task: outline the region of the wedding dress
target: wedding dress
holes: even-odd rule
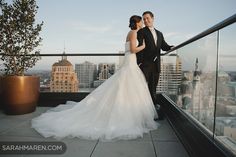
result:
[[[136,55],[131,53],[129,47],[130,43],[126,41],[125,48],[126,50],[123,64],[119,70],[101,85],[92,92],[89,95],[79,102],[68,101],[66,104],[55,107],[42,114],[38,117],[32,119],[32,127],[44,137],[53,137],[59,139],[66,137],[76,137],[93,140],[98,139],[105,141],[117,140],[124,139],[122,140],[134,139],[139,137],[143,137],[143,133],[146,133],[157,128],[159,124],[154,121],[154,117],[158,117],[152,101],[145,78],[136,61]]]

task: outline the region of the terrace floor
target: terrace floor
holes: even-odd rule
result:
[[[69,139],[71,138],[66,138],[62,140],[66,145],[67,148],[65,153],[60,155],[21,155],[0,155],[5,157],[8,156],[27,157],[31,156],[50,157],[55,156],[66,157],[64,156],[73,157],[75,156],[80,157],[143,157],[189,157],[185,149],[179,140],[169,124],[167,120],[162,120],[157,123],[161,124],[157,130],[152,131],[148,134],[144,134],[143,138],[132,140],[124,140],[113,142],[102,142],[98,140],[92,141],[84,140],[77,138]],[[56,139],[50,138],[45,138],[38,134],[30,125],[31,119],[37,116],[46,111],[50,107],[38,107],[35,112],[28,114],[23,115],[11,116],[5,114],[0,111],[0,141],[37,141],[56,141]]]

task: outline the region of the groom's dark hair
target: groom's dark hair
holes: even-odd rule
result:
[[[151,11],[146,11],[144,12],[143,12],[142,16],[146,15],[144,14],[149,14],[153,19],[154,15]]]

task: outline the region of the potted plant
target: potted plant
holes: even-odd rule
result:
[[[2,96],[2,101],[4,105],[5,112],[8,114],[22,114],[29,113],[34,111],[36,107],[39,94],[39,77],[35,76],[26,76],[25,73],[28,69],[33,67],[40,58],[39,54],[39,50],[36,50],[42,40],[43,39],[39,36],[43,23],[42,21],[40,24],[35,24],[35,16],[37,12],[38,7],[35,0],[14,0],[11,5],[7,3],[3,0],[0,0],[0,57],[2,61],[2,67],[1,69],[3,73],[0,79],[0,91]]]

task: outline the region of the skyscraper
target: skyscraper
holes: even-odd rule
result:
[[[77,64],[75,66],[75,70],[77,74],[77,78],[78,77],[80,82],[79,85],[80,88],[92,88],[93,86],[93,81],[96,80],[97,74],[97,66],[94,64],[87,61],[83,62],[85,63]]]
[[[115,73],[115,70],[116,68],[114,63],[100,63],[98,66],[98,80],[95,80],[94,83],[94,87],[97,88],[99,86],[110,77]]]
[[[77,76],[73,69],[73,65],[68,61],[66,56],[62,56],[62,59],[52,65],[51,79],[50,82],[50,91],[53,92],[78,92],[78,81]],[[63,53],[65,54],[65,50]]]
[[[193,79],[192,83],[193,87],[192,98],[192,106],[190,107],[190,111],[193,116],[203,124],[205,125],[207,123],[207,119],[211,119],[213,117],[214,109],[214,103],[215,97],[211,91],[212,87],[213,89],[211,82],[215,82],[207,77],[207,75],[210,75],[210,72],[209,74],[202,72],[199,68],[198,63],[199,65],[198,58],[196,58],[195,64],[195,68],[193,72]]]
[[[182,64],[181,60],[179,56],[175,54],[173,54],[169,56],[162,56],[161,59],[161,72],[160,77],[157,88],[157,92],[165,92],[171,95],[175,95],[177,94],[178,86],[179,86],[181,82],[182,72]]]
[[[109,78],[109,77],[115,73],[115,64],[104,63],[100,63],[98,66],[98,80],[105,80]]]

